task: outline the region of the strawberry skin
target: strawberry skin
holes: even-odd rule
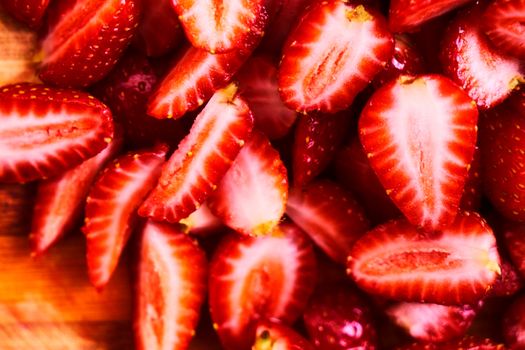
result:
[[[403,76],[386,84],[375,92],[363,110],[359,122],[359,133],[360,139],[371,165],[389,196],[413,225],[420,226],[429,231],[445,228],[454,220],[459,204],[476,144],[478,111],[471,100],[460,88],[447,78],[437,75],[424,75],[415,77]],[[434,106],[433,113],[428,112],[428,105]]]
[[[31,28],[36,29],[41,25],[42,19],[44,15],[49,4],[49,0],[1,0],[0,2],[3,10],[4,10],[16,19],[26,24]]]
[[[458,340],[453,340],[448,342],[442,343],[412,343],[412,344],[396,348],[396,350],[450,350],[454,349],[467,350],[506,350],[507,348],[502,344],[495,342],[490,339],[486,338],[481,338],[473,336],[466,336]]]
[[[278,322],[265,320],[258,323],[256,330],[256,339],[252,348],[252,350],[315,350],[315,348],[305,339],[291,328]]]
[[[314,111],[333,113],[347,108],[352,102],[357,93],[365,88],[391,57],[394,46],[392,35],[388,32],[385,21],[380,14],[361,5],[337,0],[333,1],[320,1],[309,8],[291,33],[283,49],[283,54],[279,70],[279,85],[281,97],[287,106],[303,113]]]
[[[505,313],[503,320],[503,333],[505,340],[505,342],[510,349],[525,349],[525,296],[521,295],[510,305]]]
[[[456,221],[443,231],[429,236],[423,234],[403,219],[386,223],[370,231],[355,243],[348,258],[348,273],[362,289],[370,293],[401,301],[426,302],[442,304],[473,304],[479,301],[495,281],[500,272],[499,261],[495,238],[491,229],[478,214],[466,212],[458,214]]]
[[[521,223],[516,223],[508,222],[505,226],[503,232],[503,241],[509,253],[511,259],[523,278],[525,278],[525,225]]]
[[[103,150],[113,137],[113,124],[110,110],[93,97],[83,92],[51,88],[40,85],[25,83],[5,86],[0,91],[0,152],[2,156],[0,162],[0,182],[24,182],[56,176],[62,172],[79,164]]]
[[[187,349],[196,329],[202,304],[204,303],[206,292],[207,260],[204,251],[187,235],[177,230],[175,226],[148,221],[142,232],[135,295],[135,313],[134,317],[135,343],[139,350]]]

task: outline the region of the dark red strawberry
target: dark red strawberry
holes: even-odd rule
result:
[[[448,27],[441,44],[441,60],[445,73],[463,88],[481,109],[488,109],[499,103],[509,96],[523,78],[522,65],[518,59],[502,54],[491,46],[481,28],[481,24],[483,20],[484,3],[480,3],[460,12]]]
[[[283,49],[283,54],[279,70],[279,86],[282,99],[292,109],[302,112],[319,111],[332,113],[345,109],[351,104],[358,92],[364,89],[376,74],[380,71],[391,57],[394,47],[392,35],[388,31],[384,18],[374,10],[340,0],[317,2],[304,14],[296,27],[291,33]]]
[[[54,85],[65,86],[85,87],[103,78],[115,64],[131,40],[139,23],[141,1],[133,0],[58,0],[53,3],[49,22],[50,28],[42,42],[42,59],[39,76],[43,81]]]
[[[213,215],[206,203],[203,203],[201,206],[187,217],[179,221],[180,224],[184,225],[185,232],[198,236],[207,236],[223,232],[225,229],[225,227],[220,219]]]
[[[482,189],[481,168],[481,157],[480,153],[479,148],[476,148],[473,159],[470,165],[466,182],[464,188],[460,203],[460,209],[468,211],[479,211],[481,204]]]
[[[206,295],[206,276],[207,264],[205,254],[191,238],[177,230],[174,226],[148,221],[145,226],[142,233],[135,294],[135,306],[134,325],[135,343],[138,350],[175,349],[187,349],[189,343],[195,332],[199,318],[200,311]]]
[[[503,237],[504,243],[509,253],[511,259],[515,266],[518,270],[523,278],[525,278],[525,225],[521,223],[515,223],[507,222],[503,230]]]
[[[261,132],[254,132],[251,138],[246,142],[217,187],[208,199],[208,204],[212,212],[228,226],[240,233],[256,236],[270,234],[279,222],[285,211],[288,194],[288,183],[286,169],[280,158],[278,153],[271,145],[268,139]]]
[[[348,273],[362,289],[370,293],[397,300],[446,304],[475,304],[481,299],[492,285],[500,272],[499,259],[495,238],[491,229],[478,214],[466,212],[458,214],[457,218],[447,229],[429,236],[420,232],[403,219],[386,223],[370,231],[355,243],[348,258]]]
[[[483,30],[493,45],[500,51],[508,55],[518,57],[525,60],[525,40],[524,36],[525,30],[525,0],[497,0],[490,3],[483,14],[482,25]]]
[[[280,323],[272,321],[265,320],[258,323],[256,330],[256,338],[254,344],[251,349],[254,350],[315,350],[315,348],[305,339],[290,327]]]
[[[45,13],[50,1],[51,0],[1,0],[0,2],[3,10],[18,20],[26,24],[31,28],[35,29],[40,26]]]
[[[314,293],[303,315],[303,319],[310,338],[317,350],[336,350],[359,349],[375,350],[377,346],[377,336],[372,314],[368,305],[355,288],[344,283],[340,284],[323,286]]]
[[[285,136],[288,132],[296,119],[297,113],[285,106],[280,97],[278,92],[277,69],[276,65],[266,56],[255,56],[246,62],[243,67],[236,76],[239,82],[239,89],[253,113],[255,121],[255,126],[261,131],[270,139],[276,139]]]
[[[290,194],[287,205],[286,213],[298,226],[302,228],[323,251],[335,261],[344,264],[354,242],[369,229],[370,225],[365,216],[364,211],[354,198],[340,186],[328,180],[319,180],[311,183],[303,189],[294,189]]]
[[[511,349],[519,350],[521,349],[525,349],[525,296],[522,295],[515,300],[508,308],[503,319],[503,333],[506,345]]]
[[[198,208],[215,189],[246,141],[250,136],[253,125],[253,118],[247,105],[238,95],[236,86],[232,84],[224,89],[218,91],[195,120],[189,134],[182,140],[177,149],[163,168],[158,184],[138,211],[140,215],[174,223],[186,217]]]
[[[86,236],[88,272],[91,283],[100,290],[107,284],[117,264],[123,249],[126,244],[135,225],[137,217],[136,211],[157,180],[168,149],[164,144],[153,149],[129,153],[119,157],[106,167],[91,189],[86,202],[85,215],[85,224],[82,230]]]
[[[447,78],[437,75],[403,76],[386,84],[375,92],[363,110],[359,122],[359,134],[361,142],[371,164],[388,195],[413,225],[420,226],[427,230],[437,230],[447,227],[455,218],[476,144],[478,111],[471,99],[455,84]],[[429,106],[433,106],[431,114],[428,110]]]
[[[255,339],[255,328],[258,321],[267,318],[278,319],[287,324],[293,323],[302,312],[314,287],[316,279],[316,265],[315,256],[312,246],[301,230],[291,224],[281,224],[272,235],[257,237],[248,237],[232,233],[225,237],[215,252],[211,263],[209,285],[209,301],[212,318],[223,345],[228,350],[249,350]]]
[[[494,341],[488,338],[482,338],[474,336],[466,336],[458,340],[453,340],[448,342],[442,343],[414,343],[396,348],[396,350],[467,350],[506,350],[506,347],[502,344]]]
[[[55,176],[79,164],[103,150],[113,138],[113,124],[110,110],[92,96],[78,91],[49,88],[42,85],[30,84],[17,84],[0,88],[0,178],[1,182],[23,182]]]
[[[515,266],[510,262],[506,260],[502,259],[500,264],[501,268],[501,274],[499,275],[489,293],[489,296],[494,297],[506,297],[511,296],[516,294],[523,289],[525,283],[519,272]]]

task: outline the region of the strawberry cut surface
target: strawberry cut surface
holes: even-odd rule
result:
[[[2,9],[18,20],[28,25],[29,27],[34,29],[40,26],[45,13],[50,1],[51,0],[2,0],[0,2],[2,6]]]

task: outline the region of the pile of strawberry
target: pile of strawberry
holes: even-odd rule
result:
[[[38,182],[31,233],[34,253],[40,255],[83,220],[90,282],[100,291],[106,286],[128,241],[135,241],[135,335],[137,349],[187,349],[199,324],[212,326],[225,350],[393,349],[525,349],[525,94],[519,90],[525,74],[525,0],[401,0],[381,1],[300,0],[1,0],[5,11],[39,32],[41,40],[36,71],[43,84],[21,82],[0,87],[0,182],[13,183]]]

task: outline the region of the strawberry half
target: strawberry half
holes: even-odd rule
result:
[[[45,13],[50,1],[51,0],[1,0],[0,2],[3,10],[4,10],[16,19],[26,24],[31,28],[35,29],[40,26]]]
[[[217,92],[195,120],[188,136],[183,139],[164,167],[158,184],[142,205],[139,211],[140,215],[174,223],[186,217],[199,207],[217,186],[246,141],[250,137],[253,124],[253,117],[246,103],[237,95],[237,87],[233,84]]]
[[[174,226],[148,221],[142,232],[135,297],[135,313],[134,317],[135,343],[138,350],[187,349],[189,343],[195,332],[199,318],[200,311],[206,295],[206,276],[207,264],[205,254],[191,238],[177,230]]]
[[[179,221],[179,223],[185,226],[185,232],[198,236],[207,236],[212,235],[216,233],[220,233],[224,231],[225,227],[220,219],[215,216],[210,210],[207,204],[203,203],[201,206],[187,217]]]
[[[386,84],[375,92],[363,110],[359,122],[359,133],[360,139],[371,165],[389,196],[413,225],[420,226],[427,230],[438,230],[448,226],[454,220],[467,178],[469,166],[474,154],[476,143],[478,111],[472,101],[460,88],[447,78],[437,75],[403,76]],[[428,110],[428,106],[433,106],[431,114]]]
[[[508,222],[506,226],[503,231],[503,240],[506,247],[509,252],[510,257],[512,261],[520,273],[523,278],[525,278],[525,225],[521,223],[514,223]]]
[[[42,53],[43,59],[41,63],[39,77],[45,82],[61,86],[85,87],[101,79],[110,71],[132,39],[139,22],[141,2],[136,0],[105,0],[101,1],[89,0],[59,0],[53,3],[52,15],[50,15],[50,28],[42,42]]]
[[[517,57],[521,59],[525,59],[525,39],[523,36],[525,32],[525,0],[498,0],[490,3],[487,7],[483,15],[482,26],[484,32],[495,47],[500,51],[508,55]]]
[[[339,0],[333,1],[320,1],[307,10],[289,37],[283,49],[283,54],[279,70],[279,85],[281,97],[287,106],[301,112],[319,111],[331,113],[345,109],[351,104],[355,96],[369,84],[372,79],[384,66],[391,57],[394,47],[392,35],[388,31],[385,20],[380,14],[361,5],[357,5]]]
[[[286,169],[280,158],[278,153],[271,145],[268,139],[261,132],[254,132],[250,140],[245,144],[224,176],[217,188],[208,199],[208,204],[212,212],[228,226],[241,233],[254,236],[269,234],[279,222],[285,211],[288,194],[288,185]]]
[[[525,349],[525,297],[523,295],[519,297],[510,305],[505,313],[503,320],[503,333],[507,346],[511,349],[519,350],[520,349]]]
[[[256,331],[256,339],[251,349],[252,350],[315,350],[315,348],[304,338],[291,328],[278,322],[265,320],[260,322],[257,326]]]
[[[311,183],[303,189],[296,189],[291,192],[287,204],[286,213],[300,228],[304,230],[325,253],[335,261],[344,264],[354,242],[369,229],[369,223],[365,216],[364,211],[353,197],[337,184],[328,180],[319,180]]]
[[[91,283],[100,291],[107,284],[117,264],[122,251],[128,240],[134,227],[137,218],[136,211],[157,180],[168,149],[164,144],[153,149],[128,153],[116,159],[104,170],[91,189],[86,202],[85,215],[85,224],[82,230],[86,236],[88,272]]]
[[[455,221],[444,231],[428,236],[420,232],[404,220],[391,221],[370,231],[355,243],[348,258],[348,272],[360,287],[370,293],[397,300],[446,304],[475,304],[482,298],[500,274],[499,259],[495,238],[491,229],[478,214],[466,212],[458,215]]]
[[[110,110],[92,96],[79,91],[56,89],[34,84],[18,84],[6,86],[0,89],[0,152],[0,182],[23,182],[55,176],[79,164],[103,150],[113,137],[113,124]]]
[[[481,166],[481,156],[478,146],[474,153],[473,159],[470,165],[466,183],[465,184],[464,189],[460,203],[460,209],[467,211],[479,211],[481,204],[482,189]]]
[[[525,282],[521,276],[517,268],[510,262],[502,259],[500,266],[501,266],[501,273],[496,280],[488,295],[490,297],[506,297],[515,295],[523,289]]]
[[[276,230],[274,234],[260,237],[248,237],[232,233],[224,238],[215,252],[211,263],[209,285],[209,301],[212,318],[225,350],[248,350],[254,342],[256,325],[259,320],[272,318],[278,319],[287,324],[294,322],[301,313],[314,287],[316,279],[316,264],[315,255],[311,244],[300,230],[292,224],[281,224]]]

